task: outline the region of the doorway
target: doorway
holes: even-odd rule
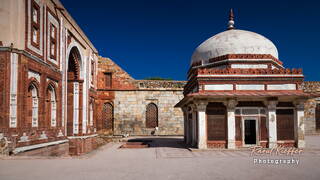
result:
[[[245,144],[249,145],[253,145],[256,144],[256,120],[252,119],[247,119],[245,120],[244,121],[244,138]]]

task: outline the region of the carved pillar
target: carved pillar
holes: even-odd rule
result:
[[[207,130],[206,113],[206,108],[208,103],[206,102],[199,102],[198,104],[197,102],[197,106],[198,122],[198,129],[197,134],[198,132],[198,140],[197,144],[199,149],[206,149],[207,147],[207,135],[206,130]]]
[[[234,149],[236,148],[235,143],[235,134],[236,130],[235,123],[235,108],[237,104],[237,101],[233,99],[231,99],[224,103],[227,108],[227,134],[228,141],[227,148],[230,149]]]
[[[278,102],[276,101],[269,101],[267,102],[268,112],[268,117],[267,122],[268,120],[267,128],[268,126],[268,132],[269,148],[272,148],[277,146],[277,131],[276,110],[276,106]]]
[[[295,141],[298,148],[304,148],[305,146],[305,141],[304,134],[305,136],[305,131],[304,122],[305,124],[304,117],[304,102],[306,101],[299,101],[295,102],[296,109],[295,107],[294,123],[294,128]]]

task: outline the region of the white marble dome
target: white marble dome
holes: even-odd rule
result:
[[[259,34],[253,32],[242,30],[232,29],[217,34],[205,41],[197,47],[192,56],[191,64],[202,60],[205,64],[207,60],[217,57],[228,54],[269,54],[273,56],[278,59],[278,52],[276,47],[270,40]]]

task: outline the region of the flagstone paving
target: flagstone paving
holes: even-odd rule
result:
[[[22,179],[25,180],[44,179],[48,180],[67,179],[75,179],[80,180],[95,179],[114,180],[121,179],[158,180],[170,179],[174,180],[181,179],[185,180],[218,179],[257,179],[261,180],[270,179],[314,179],[318,180],[320,176],[319,165],[320,167],[320,150],[316,149],[312,150],[308,149],[300,155],[290,156],[258,156],[258,158],[283,159],[289,159],[293,158],[299,160],[299,164],[284,164],[278,165],[254,164],[254,157],[250,155],[251,152],[247,150],[235,151],[225,150],[195,151],[190,151],[185,148],[180,137],[172,137],[160,138],[154,137],[150,148],[134,149],[119,149],[122,143],[110,143],[89,154],[79,157],[63,157],[51,158],[27,157],[3,158],[0,161],[0,180]],[[320,139],[313,136],[314,143]]]

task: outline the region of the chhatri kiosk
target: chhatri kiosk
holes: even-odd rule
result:
[[[184,89],[184,97],[175,107],[181,107],[184,113],[185,137],[186,143],[192,146],[200,149],[213,148],[225,148],[232,149],[257,145],[268,148],[272,148],[278,145],[303,148],[305,146],[304,133],[304,103],[310,94],[305,94],[301,88],[304,77],[301,69],[286,69],[278,58],[278,52],[276,47],[270,40],[259,34],[248,31],[235,29],[232,10],[231,9],[229,17],[228,29],[210,38],[197,47],[192,56],[191,66],[188,72],[188,82]]]

